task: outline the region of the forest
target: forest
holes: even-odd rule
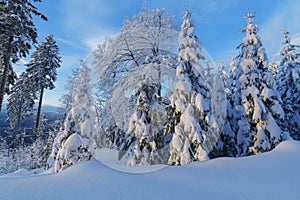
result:
[[[38,31],[34,24],[33,15],[47,22],[47,17],[30,1],[0,0],[0,111],[1,115],[0,134],[0,174],[10,173],[19,169],[53,169],[56,173],[81,161],[91,160],[96,150],[106,148],[118,151],[118,160],[129,166],[142,165],[184,165],[194,162],[223,157],[242,157],[269,152],[284,140],[300,140],[300,55],[298,51],[299,46],[292,44],[288,30],[284,29],[282,35],[280,54],[280,61],[269,61],[263,44],[263,40],[259,35],[259,27],[254,23],[255,13],[249,12],[243,16],[246,22],[241,31],[244,37],[238,46],[239,54],[233,56],[229,67],[222,63],[216,64],[202,46],[196,34],[192,14],[188,9],[184,13],[180,27],[176,26],[173,16],[164,9],[151,9],[145,6],[131,18],[124,20],[122,27],[117,35],[109,37],[93,51],[89,57],[80,61],[80,67],[71,73],[65,86],[66,94],[60,98],[61,106],[59,114],[43,112],[42,106],[45,91],[54,89],[57,78],[57,69],[61,67],[60,49],[51,33],[41,42],[37,41]],[[13,66],[21,59],[30,55],[30,59],[24,72],[17,75]]]

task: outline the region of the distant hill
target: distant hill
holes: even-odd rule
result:
[[[47,105],[43,105],[42,108],[43,112],[50,113],[58,113],[60,112],[62,108],[57,106]],[[6,113],[7,105],[7,103],[3,103],[1,113]],[[37,109],[37,106],[34,106],[34,109]]]
[[[54,106],[48,105],[44,105],[42,108],[42,112],[45,116],[47,119],[47,125],[51,126],[54,122],[62,117],[62,108]],[[0,114],[0,136],[2,136],[4,132],[4,130],[6,130],[11,127],[10,126],[8,119],[7,121],[6,107],[7,107],[5,103],[4,103],[2,108],[3,108]],[[28,118],[21,122],[21,127],[24,128],[31,128],[33,127],[33,123],[35,119],[35,115],[29,117]]]

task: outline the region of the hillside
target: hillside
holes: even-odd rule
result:
[[[212,200],[216,199],[229,200],[263,200],[267,199],[278,200],[293,200],[300,199],[300,192],[299,188],[300,176],[298,172],[300,167],[300,142],[292,141],[286,141],[277,146],[273,151],[255,156],[240,158],[220,158],[213,160],[202,162],[193,163],[186,166],[174,167],[166,167],[160,170],[149,173],[134,174],[121,172],[110,168],[97,161],[84,162],[71,167],[60,173],[31,176],[22,171],[0,177],[1,200],[28,199],[128,199],[208,199]]]
[[[44,105],[42,108],[43,113],[47,119],[48,124],[53,124],[53,122],[61,117],[60,110],[60,108],[55,106],[48,105]],[[0,114],[0,136],[3,134],[4,130],[10,127],[9,121],[7,119],[6,109],[6,105],[4,102],[3,107],[3,108]],[[33,122],[35,119],[36,118],[32,116],[25,119],[25,120],[21,122],[21,127],[24,128],[32,128],[33,124]],[[33,108],[36,109],[36,108],[37,107]]]

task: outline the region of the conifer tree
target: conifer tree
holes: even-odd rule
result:
[[[128,132],[125,137],[125,141],[119,154],[119,159],[124,159],[127,165],[145,165],[160,164],[164,163],[163,156],[158,152],[157,145],[158,140],[160,134],[162,134],[159,124],[155,124],[158,120],[162,120],[163,117],[159,115],[155,108],[159,108],[164,109],[159,100],[158,91],[159,85],[148,82],[142,84],[137,93],[136,106],[135,111],[131,117],[129,123]]]
[[[195,33],[194,26],[190,20],[191,12],[186,11],[184,15],[184,19],[179,37],[179,53],[178,58],[180,62],[176,70],[176,75],[178,79],[174,89],[174,93],[170,98],[172,108],[175,122],[171,122],[176,127],[169,129],[174,131],[170,144],[170,154],[168,164],[173,165],[183,165],[195,160],[207,160],[210,149],[211,143],[217,143],[216,138],[213,137],[213,132],[211,127],[209,124],[211,104],[210,103],[210,94],[203,76],[203,70],[199,64],[199,60],[204,57],[200,54],[201,46]]]
[[[275,80],[277,80],[278,69],[278,65],[273,59],[272,62],[269,68],[271,69],[269,70],[271,70]]]
[[[230,100],[231,107],[233,108],[232,113],[231,127],[237,135],[237,144],[239,147],[238,155],[244,155],[255,154],[271,150],[282,140],[282,133],[277,121],[283,119],[284,115],[281,104],[279,95],[276,90],[276,84],[272,73],[268,67],[268,60],[260,37],[257,35],[258,31],[258,26],[253,24],[252,21],[256,14],[251,14],[249,10],[249,13],[243,17],[247,19],[247,26],[241,31],[247,34],[238,48],[240,49],[240,53],[232,64],[230,75],[230,85],[231,89]]]
[[[33,15],[40,17],[45,20],[47,20],[46,16],[39,12],[37,8],[32,4],[30,0],[0,0],[0,31],[1,29],[0,38],[0,55],[1,59],[0,68],[0,111],[1,113],[2,103],[5,95],[8,91],[9,86],[14,83],[14,79],[16,78],[12,65],[12,63],[16,63],[19,59],[28,55],[30,49],[32,44],[37,42],[37,30],[33,22]],[[41,2],[41,0],[33,0],[36,2]]]
[[[62,145],[57,154],[57,158],[54,164],[54,168],[55,172],[57,172],[61,171],[70,166],[82,161],[90,160],[91,156],[91,154],[88,150],[82,139],[80,135],[76,133],[72,133],[66,140]]]
[[[283,107],[285,114],[285,119],[283,123],[285,130],[289,132],[293,138],[299,140],[300,138],[300,55],[295,52],[297,47],[300,47],[291,43],[289,36],[289,32],[283,29],[283,40],[281,49],[280,53],[282,57],[282,59],[278,68],[277,82],[278,86],[278,90],[281,96],[283,103]]]
[[[54,39],[52,35],[48,35],[45,39],[46,40],[36,47],[36,50],[32,53],[30,62],[27,65],[27,72],[31,81],[35,88],[35,92],[39,92],[39,97],[37,115],[36,119],[35,132],[38,132],[41,113],[42,102],[45,88],[51,90],[55,88],[54,82],[55,82],[57,78],[57,74],[56,70],[60,67],[61,59],[59,55],[59,48]]]
[[[55,167],[55,171],[59,171],[65,167],[62,167],[71,165],[66,163],[71,158],[67,156],[72,156],[72,150],[77,154],[73,155],[75,160],[70,163],[74,164],[78,161],[90,159],[93,152],[95,148],[96,131],[97,123],[96,112],[93,99],[92,92],[92,87],[91,83],[90,70],[86,62],[82,61],[81,66],[79,70],[74,84],[73,99],[72,107],[68,113],[65,119],[64,124],[62,128],[59,132],[54,140],[52,151],[50,156],[48,160],[48,164]],[[80,159],[82,155],[84,157]]]
[[[33,85],[28,77],[26,73],[22,73],[19,78],[15,85],[11,88],[11,93],[8,98],[7,111],[9,121],[12,128],[16,128],[17,132],[19,132],[20,126],[21,121],[25,119],[27,117],[33,114],[33,109],[35,97],[33,92],[34,90]]]
[[[226,105],[226,116],[224,125],[222,131],[221,131],[219,140],[216,151],[217,151],[215,157],[224,156],[234,157],[237,155],[236,136],[231,126],[233,122],[232,123],[233,117],[233,110],[234,110],[230,102],[231,94],[230,88],[231,88],[230,84],[230,80],[225,70],[225,67],[221,64],[220,63],[219,74],[220,72],[220,77],[223,81],[225,87],[226,97],[226,101],[225,99]],[[233,59],[232,65],[234,65],[234,61]]]

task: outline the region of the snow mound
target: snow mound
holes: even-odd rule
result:
[[[300,141],[290,140],[286,141],[284,141],[277,145],[275,149],[271,152],[300,152]]]
[[[167,167],[167,165],[160,165],[162,164],[154,165],[136,165],[132,166],[124,165],[124,162],[118,160],[118,154],[119,154],[117,150],[111,149],[101,148],[103,149],[97,149],[94,154],[93,157],[98,160],[103,164],[108,167],[118,171],[132,173],[147,173],[156,171],[161,169]]]
[[[137,174],[126,173],[114,170],[109,168],[97,161],[82,162],[68,168],[60,173],[30,177],[25,176],[21,178],[2,176],[0,179],[1,200],[36,199],[87,199],[91,200],[96,199],[121,199],[125,200],[144,199],[206,199],[214,200],[216,199],[229,200],[263,200],[267,199],[278,200],[295,200],[300,199],[300,192],[299,188],[300,176],[298,172],[300,167],[300,142],[290,141],[280,143],[277,148],[270,152],[254,156],[239,158],[220,158],[208,161],[196,162],[185,166],[167,167],[151,173]]]

